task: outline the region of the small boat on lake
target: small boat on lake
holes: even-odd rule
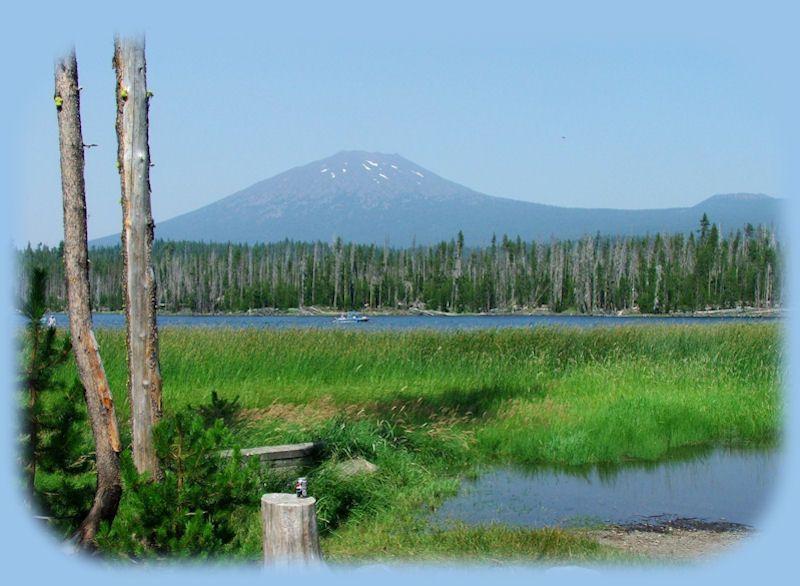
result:
[[[365,322],[369,320],[369,318],[357,312],[348,312],[345,314],[341,314],[339,317],[335,318],[335,321],[340,323],[361,322]]]

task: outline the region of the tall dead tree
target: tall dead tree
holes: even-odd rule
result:
[[[144,39],[140,38],[122,40],[115,38],[113,65],[116,73],[118,160],[121,183],[123,219],[122,238],[123,264],[123,290],[127,329],[128,371],[128,389],[130,401],[132,434],[132,457],[137,470],[141,473],[150,472],[156,480],[162,475],[152,439],[152,427],[161,417],[162,382],[159,361],[158,331],[156,322],[157,298],[155,277],[152,261],[152,248],[154,229],[150,204],[150,159],[148,135],[148,105],[151,94],[147,89]]]
[[[71,340],[79,375],[85,391],[85,396],[95,444],[97,476],[97,486],[91,509],[81,524],[76,537],[79,544],[86,548],[93,547],[96,534],[102,520],[111,523],[116,515],[122,491],[120,472],[120,457],[121,445],[113,399],[92,329],[92,317],[91,313],[84,169],[84,146],[81,127],[77,62],[73,49],[55,64],[55,100],[58,118],[64,219],[64,258]]]

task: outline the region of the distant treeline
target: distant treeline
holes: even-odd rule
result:
[[[784,258],[773,228],[748,225],[724,237],[704,215],[696,233],[637,237],[588,235],[579,240],[524,241],[504,236],[480,247],[468,247],[461,235],[433,246],[412,246],[408,248],[335,242],[284,242],[250,245],[244,244],[155,241],[153,255],[161,311],[207,313],[308,307],[406,310],[416,308],[452,312],[473,312],[546,309],[556,312],[611,313],[626,310],[661,313],[744,307],[770,308],[781,306]],[[122,304],[122,258],[119,246],[91,249],[90,268],[93,307],[98,310],[120,311]],[[63,247],[29,247],[18,252],[18,294],[25,290],[29,265],[44,266],[50,273],[48,302],[52,312],[64,309]]]

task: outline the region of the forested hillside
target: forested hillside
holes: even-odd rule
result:
[[[782,305],[784,260],[780,244],[772,228],[748,226],[724,236],[704,215],[695,234],[658,234],[642,237],[604,237],[588,235],[578,240],[525,241],[501,237],[479,246],[467,244],[461,234],[435,245],[397,248],[341,242],[282,242],[257,245],[156,241],[153,254],[161,311],[205,313],[312,307],[343,309],[407,310],[414,308],[453,312],[529,310],[545,308],[555,312],[612,313],[627,310],[655,313],[741,307],[773,308]],[[122,300],[122,261],[119,246],[91,249],[92,304],[95,310],[120,311]],[[29,265],[45,266],[52,276],[47,300],[53,312],[64,308],[65,291],[61,248],[30,247],[18,252],[18,293],[25,290]]]

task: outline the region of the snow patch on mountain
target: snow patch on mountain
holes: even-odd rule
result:
[[[596,232],[634,234],[695,230],[702,214],[707,212],[711,221],[733,230],[747,223],[773,222],[777,200],[761,195],[737,194],[716,196],[691,208],[651,211],[569,209],[489,196],[450,181],[423,167],[398,155],[358,151],[342,151],[332,156],[294,168],[254,184],[204,207],[171,219],[160,221],[156,228],[156,238],[181,240],[273,242],[288,238],[295,240],[329,242],[336,237],[355,242],[384,242],[387,236],[397,245],[431,243],[452,237],[460,231],[475,247],[506,234],[524,239],[577,238]],[[104,239],[115,245],[120,240],[117,233]]]

